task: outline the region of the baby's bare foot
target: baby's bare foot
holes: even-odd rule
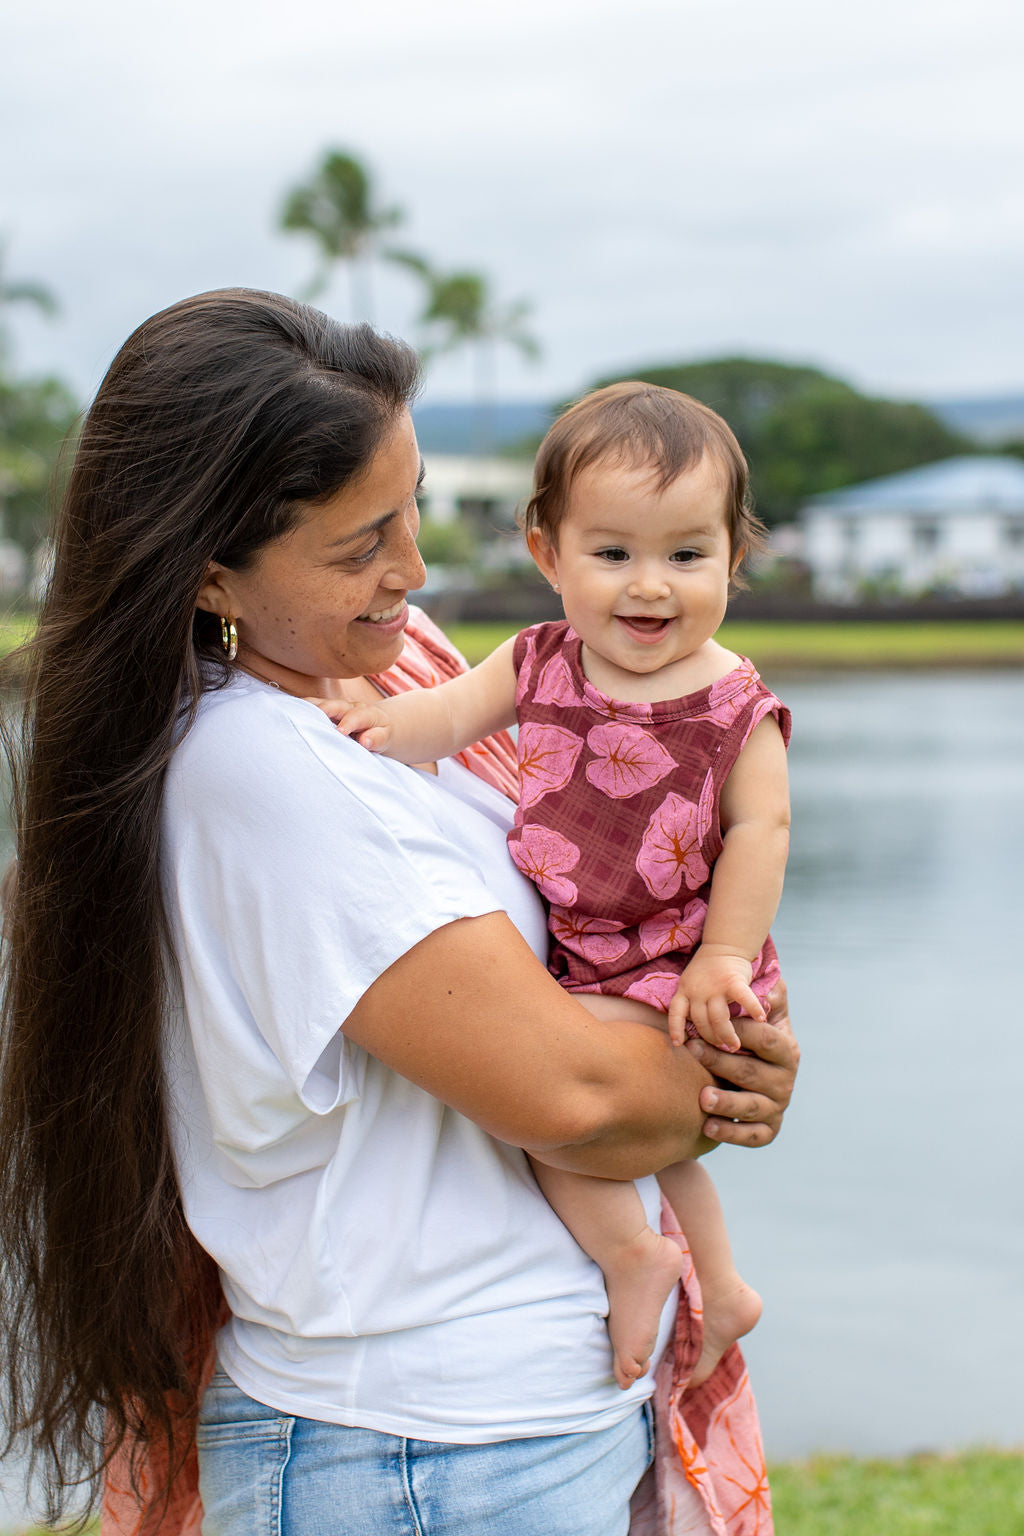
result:
[[[761,1316],[763,1305],[758,1294],[736,1274],[734,1283],[708,1293],[702,1289],[703,1317],[703,1347],[689,1382],[689,1388],[696,1387],[708,1378],[723,1355],[730,1346],[755,1327]]]
[[[622,1246],[604,1269],[609,1305],[608,1329],[614,1356],[614,1373],[618,1385],[625,1390],[647,1371],[657,1338],[662,1309],[682,1272],[682,1254],[676,1243],[646,1227],[631,1242]]]

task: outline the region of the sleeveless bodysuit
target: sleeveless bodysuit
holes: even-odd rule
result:
[[[680,699],[647,703],[616,701],[601,693],[583,675],[580,638],[566,622],[536,625],[518,635],[513,652],[517,683],[519,806],[509,842],[512,857],[549,903],[550,971],[568,991],[632,997],[666,1012],[681,973],[701,940],[714,864],[723,846],[718,807],[722,788],[752,730],[771,713],[789,744],[790,712],[763,684],[749,660],[707,688]],[[770,936],[754,962],[752,988],[762,1001],[780,975]]]

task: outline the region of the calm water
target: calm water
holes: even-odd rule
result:
[[[1024,938],[1024,677],[1007,674],[880,675],[773,682],[793,708],[793,852],[776,935],[804,1053],[799,1090],[778,1143],[758,1152],[722,1150],[711,1158],[741,1265],[766,1298],[766,1316],[747,1348],[769,1452],[780,1457],[827,1449],[885,1453],[985,1442],[1024,1446],[1024,1213],[1020,1083],[1024,1080],[1024,1014],[1019,964]]]
[[[799,1090],[778,1143],[757,1153],[723,1148],[709,1162],[723,1196],[739,1263],[766,1300],[766,1318],[746,1345],[770,1456],[786,1457],[823,1449],[886,1454],[980,1443],[1024,1445],[1024,1219],[1021,1090],[1024,1074],[1024,985],[1017,970],[1024,936],[1024,676],[1006,672],[769,679],[793,708],[793,847],[783,908],[774,929],[805,1054]]]

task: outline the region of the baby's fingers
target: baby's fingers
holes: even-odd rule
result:
[[[349,732],[361,746],[372,752],[379,752],[384,750],[390,738],[391,732],[390,726],[373,725],[361,731],[356,728]]]
[[[689,1016],[689,1000],[684,992],[677,990],[669,1005],[668,1012],[668,1031],[671,1042],[675,1045],[682,1045],[686,1039],[686,1023]]]
[[[743,1013],[759,1022],[765,1022],[767,1017],[763,1005],[749,986],[738,981],[729,988],[729,996],[731,1001],[739,1005]]]
[[[721,1049],[731,1052],[740,1050],[740,1041],[733,1025],[729,1007],[729,999],[723,995],[709,997],[704,1014],[704,1023],[702,1028],[700,1020],[695,1020],[700,1034],[705,1040]]]
[[[352,737],[369,750],[377,750],[386,743],[390,732],[387,724],[382,724],[380,712],[371,706],[354,706],[348,705],[333,711],[327,711],[340,733]]]

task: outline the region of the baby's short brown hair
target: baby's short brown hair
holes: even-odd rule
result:
[[[601,462],[651,468],[659,490],[663,490],[682,473],[696,466],[707,452],[721,467],[725,480],[726,516],[734,567],[752,551],[763,547],[765,528],[753,511],[746,460],[734,435],[722,417],[701,402],[678,391],[637,381],[618,382],[584,396],[558,416],[539,447],[534,470],[533,494],[522,515],[523,532],[539,531],[557,548],[558,530],[567,510],[572,484],[581,472]]]

